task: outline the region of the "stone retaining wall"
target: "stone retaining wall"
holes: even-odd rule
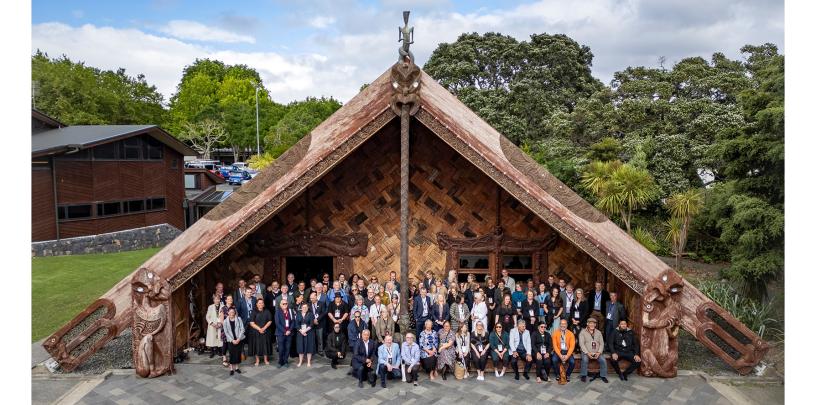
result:
[[[72,255],[102,253],[109,253],[127,251],[164,246],[180,234],[180,230],[168,224],[161,224],[146,227],[95,235],[47,241],[33,242],[31,246],[33,257]]]

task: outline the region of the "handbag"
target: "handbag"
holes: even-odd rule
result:
[[[461,361],[456,361],[455,363],[454,372],[454,376],[457,380],[461,380],[467,378],[465,377],[466,373],[466,369],[464,365],[463,365]]]

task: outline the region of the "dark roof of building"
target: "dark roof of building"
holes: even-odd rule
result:
[[[216,186],[212,186],[207,189],[195,197],[189,200],[199,205],[216,205],[227,199],[233,192],[233,190],[227,190],[218,189]]]
[[[213,181],[218,184],[225,183],[225,179],[212,172],[209,170],[202,168],[191,168],[187,167],[183,170],[187,174],[203,173]]]
[[[47,124],[49,126],[56,128],[63,127],[67,126],[67,125],[54,118],[47,115],[41,111],[36,109],[32,108],[32,117],[42,122]]]
[[[40,156],[58,154],[75,149],[84,149],[145,133],[157,139],[185,156],[196,156],[197,152],[172,136],[161,128],[155,125],[75,125],[32,134],[32,156]]]

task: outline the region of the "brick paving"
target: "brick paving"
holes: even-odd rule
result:
[[[420,385],[416,387],[400,381],[388,381],[388,388],[373,387],[358,388],[356,380],[346,374],[350,367],[344,364],[334,371],[323,357],[316,359],[311,368],[296,368],[294,360],[289,369],[278,369],[272,359],[270,366],[253,367],[253,359],[249,359],[241,366],[243,373],[229,376],[227,368],[223,368],[217,358],[192,353],[190,361],[176,365],[177,374],[153,379],[141,379],[132,374],[110,376],[80,400],[80,404],[148,404],[153,405],[177,403],[248,403],[375,404],[391,401],[402,404],[423,401],[430,404],[477,403],[555,402],[570,404],[623,404],[642,403],[665,404],[727,404],[732,403],[700,377],[692,375],[668,379],[643,378],[635,375],[627,382],[621,381],[614,374],[607,385],[600,380],[583,384],[575,371],[569,384],[560,387],[556,382],[536,383],[533,372],[530,380],[514,381],[512,372],[498,379],[491,372],[486,374],[485,381],[476,381],[474,372],[472,378],[465,380],[454,379],[429,381],[426,375],[420,375]]]

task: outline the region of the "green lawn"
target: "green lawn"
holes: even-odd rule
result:
[[[42,339],[54,332],[113,286],[160,249],[152,248],[143,250],[118,253],[32,258],[32,342]]]

